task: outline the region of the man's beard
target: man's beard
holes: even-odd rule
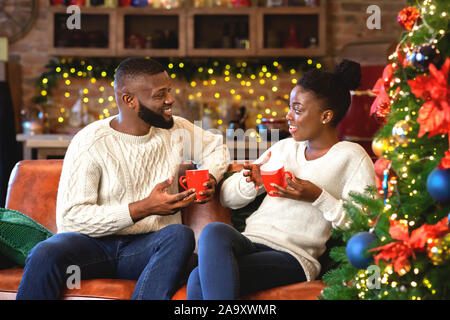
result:
[[[138,117],[141,119],[150,126],[152,126],[165,129],[170,129],[174,126],[174,122],[173,117],[168,121],[160,114],[157,113],[148,108],[139,101]]]

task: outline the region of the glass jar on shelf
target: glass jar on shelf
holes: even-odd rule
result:
[[[44,130],[44,111],[40,105],[33,105],[33,106],[22,109],[20,113],[21,113],[22,128],[23,133],[29,135],[33,135],[42,134]]]
[[[68,123],[71,128],[81,128],[83,124],[83,117],[85,109],[83,105],[82,96],[83,98],[83,92],[80,88],[78,98],[75,102],[71,107],[69,116]]]
[[[278,7],[283,5],[283,0],[267,0],[266,5],[266,7]]]
[[[305,0],[305,5],[311,7],[319,7],[320,5],[320,0]]]
[[[69,3],[69,5],[76,5],[74,6],[84,7],[86,5],[86,1],[84,0],[70,0]]]
[[[104,5],[104,7],[110,8],[114,8],[118,7],[118,0],[105,0]]]
[[[251,5],[251,0],[234,0],[233,6],[237,8],[238,7],[250,7]]]
[[[229,0],[214,0],[215,7],[231,7],[233,6],[231,1]]]
[[[161,7],[165,9],[172,9],[180,7],[180,0],[161,0]]]
[[[132,0],[131,2],[131,6],[136,7],[147,7],[148,5],[148,0]]]
[[[119,0],[119,2],[118,2],[120,7],[127,7],[131,5],[131,0]]]
[[[193,0],[193,6],[197,8],[201,7],[205,7],[205,0]]]
[[[90,0],[90,6],[103,6],[104,4],[104,0]]]

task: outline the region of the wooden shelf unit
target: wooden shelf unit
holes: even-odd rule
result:
[[[108,44],[106,48],[90,47],[59,47],[55,45],[55,34],[61,26],[55,25],[56,15],[66,14],[66,7],[56,6],[50,8],[50,16],[49,31],[50,43],[49,54],[63,56],[141,56],[164,57],[241,57],[322,56],[326,54],[326,16],[325,1],[321,1],[321,7],[259,7],[255,6],[242,8],[200,8],[186,7],[167,10],[162,9],[127,7],[108,8],[96,7],[81,7],[81,30],[84,30],[86,23],[85,15],[92,16],[96,15],[103,16],[108,20],[106,27],[104,23],[98,22],[106,30],[108,37]],[[211,47],[201,48],[196,45],[196,24],[202,25],[203,30],[207,28],[209,18],[211,22],[211,30],[201,33],[204,37],[216,38],[220,36],[216,22],[225,17],[232,19],[241,19],[248,23],[248,31],[249,49]],[[167,18],[171,20],[165,24],[176,23],[171,30],[177,30],[178,48],[145,48],[141,49],[127,48],[126,35],[127,29],[130,24],[136,29],[148,34],[146,23],[150,29],[161,28],[161,22]],[[310,36],[316,37],[318,43],[317,47],[311,48],[304,47],[298,48],[266,47],[268,28],[276,29],[283,37],[283,32],[288,33],[289,23],[297,26],[298,36],[304,40],[305,36],[301,30],[306,30]],[[66,28],[65,32],[75,32]],[[151,25],[152,19],[155,25]],[[131,20],[134,15],[136,19]]]

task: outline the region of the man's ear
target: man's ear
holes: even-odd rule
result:
[[[130,108],[133,109],[137,107],[137,105],[136,100],[134,95],[127,93],[122,93],[121,95],[121,99],[124,104],[125,105]]]

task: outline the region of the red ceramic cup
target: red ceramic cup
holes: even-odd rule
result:
[[[272,197],[280,197],[277,195],[272,194],[269,192],[278,190],[275,187],[271,185],[272,183],[282,187],[286,189],[287,185],[285,178],[285,175],[289,175],[292,180],[293,176],[291,172],[285,170],[283,166],[280,168],[276,170],[271,170],[269,171],[263,170],[263,165],[260,170],[264,186],[268,195]]]
[[[208,189],[203,184],[209,181],[209,170],[207,169],[201,169],[199,170],[188,170],[186,171],[186,175],[182,176],[179,178],[179,182],[181,185],[185,190],[194,189],[196,190],[196,198],[198,199],[202,199],[206,198],[206,195],[199,195],[199,192]],[[184,185],[182,181],[185,177],[187,184],[187,186]]]

